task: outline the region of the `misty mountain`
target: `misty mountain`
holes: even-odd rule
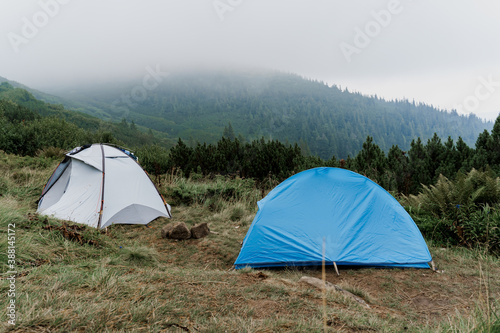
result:
[[[58,105],[64,105],[65,108],[75,111],[83,111],[82,113],[90,115],[94,115],[99,114],[100,109],[95,109],[90,105],[86,103],[83,104],[76,101],[62,98],[61,97],[37,90],[18,82],[4,78],[5,77],[0,76],[0,84],[5,82],[11,85],[12,87],[17,88],[24,90],[30,94],[32,98],[40,101],[38,102],[30,101],[35,103],[44,102],[49,104]],[[103,115],[99,118],[107,120],[112,120],[108,117]],[[25,97],[29,100],[31,98]],[[16,102],[20,102],[17,99]]]
[[[155,143],[164,146],[172,146],[175,142],[167,138],[164,134],[133,123],[128,123],[124,118],[119,122],[106,121],[85,113],[66,109],[62,104],[52,104],[36,98],[30,91],[23,89],[24,85],[3,79],[0,83],[0,134],[6,134],[9,130],[9,123],[17,125],[21,122],[23,127],[10,126],[10,131],[14,133],[16,138],[14,146],[25,146],[26,139],[37,141],[38,132],[43,132],[46,138],[52,136],[47,142],[66,149],[72,148],[60,142],[76,142],[77,132],[81,134],[80,139],[85,141],[79,142],[80,145],[95,142],[92,140],[108,140],[103,142],[109,142],[134,147],[138,147]],[[32,150],[28,147],[10,147],[12,151],[24,154]],[[38,93],[42,96],[48,96],[50,100],[60,101],[60,98],[42,93]],[[70,130],[70,134],[62,132]],[[36,142],[36,146],[43,143]],[[71,133],[72,129],[76,133]],[[2,124],[2,116],[4,121]]]
[[[207,72],[173,73],[159,77],[148,75],[135,82],[114,82],[106,84],[93,84],[51,92],[73,102],[73,109],[105,119],[118,121],[124,119],[166,133],[167,137],[210,143],[218,140],[229,123],[236,134],[248,141],[262,137],[293,143],[297,142],[307,152],[327,159],[334,155],[339,158],[355,155],[360,149],[367,136],[372,136],[376,144],[386,151],[394,144],[405,150],[409,148],[411,141],[419,137],[426,141],[436,132],[442,139],[450,136],[456,140],[460,135],[466,143],[473,146],[479,133],[486,129],[491,130],[493,122],[485,122],[475,116],[461,116],[454,112],[446,112],[427,105],[404,100],[388,101],[375,96],[366,96],[320,82],[308,80],[296,75],[269,71],[239,72]]]
[[[42,100],[45,102],[55,104],[62,104],[63,102],[67,104],[71,104],[71,101],[66,101],[63,99],[59,97],[45,93],[35,89],[29,87],[25,85],[15,81],[9,80],[5,78],[0,76],[0,84],[5,82],[9,84],[13,87],[15,88],[19,88],[25,90],[30,93],[33,97],[37,99]]]

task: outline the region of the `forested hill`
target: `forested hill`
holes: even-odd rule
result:
[[[142,78],[136,82],[88,86],[65,91],[59,91],[55,94],[86,106],[79,110],[104,118],[118,119],[122,118],[167,133],[168,137],[205,142],[216,142],[230,122],[236,135],[241,134],[246,141],[263,137],[293,143],[297,141],[303,150],[327,159],[333,155],[343,158],[357,153],[368,135],[372,136],[377,144],[387,152],[392,145],[398,145],[404,150],[408,149],[412,140],[418,137],[426,140],[436,133],[443,138],[450,136],[455,140],[460,136],[472,147],[479,133],[486,129],[491,130],[493,124],[484,122],[475,116],[460,116],[455,112],[444,112],[427,105],[419,105],[409,101],[387,101],[374,96],[370,97],[340,89],[336,86],[330,87],[323,83],[304,79],[296,75],[262,71],[258,72],[213,72],[171,73],[155,81],[149,79],[147,89]]]
[[[71,101],[66,101],[61,98],[57,96],[51,95],[35,89],[29,87],[21,83],[14,81],[8,79],[0,76],[0,83],[7,83],[13,88],[18,88],[24,90],[32,95],[33,99],[37,99],[43,101],[47,103],[56,104],[69,104],[66,106],[74,106]],[[3,91],[5,91],[5,87],[8,85],[4,85]]]
[[[22,88],[15,88],[10,82],[5,81],[0,83],[0,149],[8,153],[13,153],[23,155],[33,155],[44,148],[55,147],[65,149],[71,149],[76,146],[94,142],[106,142],[134,147],[138,147],[155,143],[165,146],[170,146],[174,143],[164,137],[163,133],[154,132],[143,127],[128,123],[124,120],[117,122],[105,121],[90,115],[65,109],[63,105],[47,103],[34,97],[33,94]]]

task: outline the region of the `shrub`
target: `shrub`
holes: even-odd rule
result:
[[[136,150],[135,153],[138,157],[141,165],[147,172],[158,177],[158,176],[167,172],[169,159],[168,152],[166,149],[158,145],[147,145],[149,146],[144,146]]]
[[[216,177],[215,181],[193,180],[180,177],[176,179],[175,183],[168,186],[163,187],[168,202],[174,205],[182,204],[187,205],[199,204],[208,206],[212,211],[218,211],[222,208],[221,203],[228,202],[243,201],[253,208],[259,198],[259,191],[255,189],[255,182],[250,179],[228,179],[224,177]]]
[[[7,181],[5,179],[1,178],[0,179],[0,196],[5,194],[6,192],[7,194],[8,186]]]
[[[462,242],[468,245],[469,247],[478,246],[485,249],[490,252],[500,256],[500,207],[494,209],[486,205],[480,210],[474,212],[469,219],[464,219],[459,227],[461,231],[460,237]]]
[[[37,157],[41,157],[58,159],[62,160],[66,154],[66,150],[63,149],[58,147],[49,147],[41,149],[36,153]]]
[[[467,175],[459,174],[456,180],[452,181],[441,175],[434,186],[424,186],[420,194],[416,196],[412,195],[403,199],[409,207],[409,211],[425,236],[440,243],[458,243],[470,247],[482,247],[498,254],[500,247],[500,179],[493,176],[491,172],[484,172],[473,169]]]
[[[158,262],[158,253],[152,248],[147,247],[143,246],[133,246],[129,248],[124,248],[120,250],[120,257],[127,263],[134,266],[155,266]]]
[[[245,211],[242,207],[236,206],[238,207],[234,207],[232,211],[230,216],[230,220],[234,222],[237,221],[238,221],[244,216],[245,212]]]

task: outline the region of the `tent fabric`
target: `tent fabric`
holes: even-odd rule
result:
[[[58,166],[52,175],[44,188],[42,192],[42,196],[46,195],[45,194],[55,183],[62,175],[66,169],[69,165],[70,158],[66,157]]]
[[[163,199],[152,182],[144,171],[134,159],[123,151],[117,148],[102,144],[94,145],[71,151],[55,170],[44,189],[38,204],[38,212],[43,215],[53,216],[57,218],[85,224],[94,227],[104,228],[112,224],[146,224],[158,217],[171,217],[170,207]]]
[[[325,264],[375,266],[429,268],[428,264],[432,259],[426,244],[417,226],[402,206],[384,189],[364,176],[344,169],[322,167],[304,171],[289,178],[276,187],[264,198],[258,202],[258,211],[244,239],[240,253],[235,263],[237,269],[248,267],[300,266],[321,265],[323,258],[323,246],[325,251]]]

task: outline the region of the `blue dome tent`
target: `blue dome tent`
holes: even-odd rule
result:
[[[325,246],[325,264],[394,267],[428,268],[432,258],[420,231],[410,216],[394,197],[377,184],[362,175],[343,169],[322,167],[304,171],[289,178],[276,187],[264,198],[258,202],[258,211],[246,235],[239,255],[235,263],[235,268],[256,267],[301,266],[321,265],[323,257],[323,242]]]

